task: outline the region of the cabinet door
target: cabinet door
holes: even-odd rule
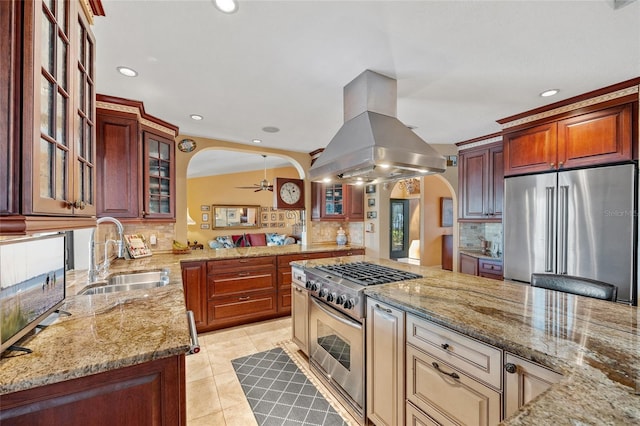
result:
[[[198,262],[189,262],[181,264],[182,272],[182,278],[186,305],[187,309],[193,311],[195,323],[198,331],[207,325],[207,295],[206,272],[206,262],[202,261]]]
[[[504,401],[505,419],[517,412],[519,408],[526,404],[545,391],[560,380],[562,376],[544,367],[508,353],[506,353],[505,362],[504,387]]]
[[[292,307],[291,311],[292,319],[292,340],[300,349],[304,354],[309,355],[308,342],[308,303],[309,295],[305,288],[299,285],[292,284]]]
[[[378,426],[404,425],[404,377],[405,373],[404,362],[404,327],[405,321],[404,312],[396,308],[367,297],[366,332],[367,406],[367,418]]]
[[[459,171],[459,178],[461,186],[461,197],[459,211],[459,217],[463,219],[480,219],[485,218],[488,210],[487,201],[487,197],[489,186],[488,178],[489,162],[488,152],[484,149],[479,150],[472,150],[462,153],[460,156],[461,165]]]
[[[568,168],[632,160],[632,135],[631,128],[632,104],[622,105],[582,115],[564,120],[558,122],[558,166]]]
[[[478,275],[478,259],[474,257],[463,254],[459,254],[459,270],[461,273],[473,275]]]
[[[175,163],[174,159],[175,151],[175,141],[166,138],[147,131],[145,131],[143,137],[144,180],[143,191],[144,200],[143,217],[148,218],[152,218],[175,219]]]
[[[406,386],[407,400],[436,421],[441,424],[472,425],[484,426],[497,425],[501,417],[501,408],[500,393],[484,385],[449,366],[440,360],[418,350],[411,345],[407,345],[406,352]]]
[[[557,164],[557,127],[556,123],[550,123],[504,135],[504,176],[546,171],[555,169]]]
[[[16,174],[20,164],[19,129],[15,119],[20,115],[19,106],[19,87],[20,53],[18,49],[18,43],[20,36],[17,27],[20,21],[19,14],[21,3],[16,1],[0,1],[0,44],[3,57],[0,61],[0,102],[2,106],[0,114],[0,171],[0,214],[20,214],[18,194],[18,178]]]
[[[489,182],[488,205],[489,209],[488,213],[490,218],[497,219],[501,219],[503,210],[504,186],[504,159],[502,143],[499,147],[490,148],[488,152],[490,169],[489,172]]]
[[[97,216],[104,216],[135,218],[139,217],[140,205],[140,190],[141,186],[139,182],[140,146],[138,142],[138,124],[136,116],[123,116],[107,113],[102,110],[98,110],[97,121],[97,138],[98,180],[97,185],[100,190],[97,195]]]
[[[360,221],[364,220],[364,186],[360,185],[343,185],[346,189],[348,200],[346,216],[346,219],[350,221]]]

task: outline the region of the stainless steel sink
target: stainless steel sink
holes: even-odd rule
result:
[[[78,294],[85,295],[101,294],[134,290],[161,287],[169,284],[168,270],[154,270],[148,271],[112,274],[106,281],[98,282],[90,285]]]

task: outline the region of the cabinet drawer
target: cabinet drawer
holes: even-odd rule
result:
[[[477,425],[488,426],[498,424],[501,416],[500,393],[467,376],[460,371],[413,347],[408,344],[406,355],[407,368],[406,387],[406,398],[413,404],[436,421],[436,424]]]
[[[354,249],[352,250],[342,250],[334,252],[333,253],[333,257],[351,256],[358,255],[364,255],[366,250],[362,249]]]
[[[433,419],[424,413],[409,402],[406,402],[406,421],[405,425],[408,426],[454,426],[454,423],[445,421],[446,422],[438,422]]]
[[[275,314],[277,309],[276,297],[275,293],[263,293],[251,295],[225,298],[208,302],[208,320],[210,324],[214,324],[228,322],[239,322],[258,316]]]
[[[208,274],[215,274],[219,272],[226,272],[229,270],[237,270],[241,268],[244,270],[248,270],[256,268],[261,268],[267,265],[275,265],[275,256],[270,256],[266,257],[247,257],[230,259],[210,261],[207,262],[207,268]]]
[[[490,385],[497,389],[501,389],[502,357],[501,350],[451,330],[421,319],[411,315],[407,315],[407,328],[406,332],[407,342],[431,355],[435,356],[457,369]]]
[[[297,261],[313,259],[324,258],[328,258],[333,256],[333,252],[314,252],[310,253],[302,253],[287,255],[278,255],[278,267],[290,267],[290,262]]]
[[[479,259],[479,273],[485,273],[497,275],[501,275],[503,268],[502,262],[491,261]]]
[[[252,291],[267,290],[276,290],[276,285],[275,274],[271,271],[237,271],[239,272],[226,273],[208,277],[208,298],[210,299],[215,297],[237,295]]]

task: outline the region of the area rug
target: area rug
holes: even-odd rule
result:
[[[329,426],[339,426],[348,425],[322,394],[299,368],[281,347],[232,360],[232,364],[259,426],[308,425]]]

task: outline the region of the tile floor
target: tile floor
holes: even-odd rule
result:
[[[201,352],[186,357],[186,374],[187,426],[251,426],[257,424],[232,366],[230,360],[277,347],[279,343],[291,339],[291,318],[288,317],[225,329],[199,335]],[[300,353],[295,354],[296,349],[290,342],[287,347],[300,368],[308,372]],[[332,399],[316,380],[311,380],[327,398]],[[346,418],[348,424],[354,424],[334,403],[334,408]]]

